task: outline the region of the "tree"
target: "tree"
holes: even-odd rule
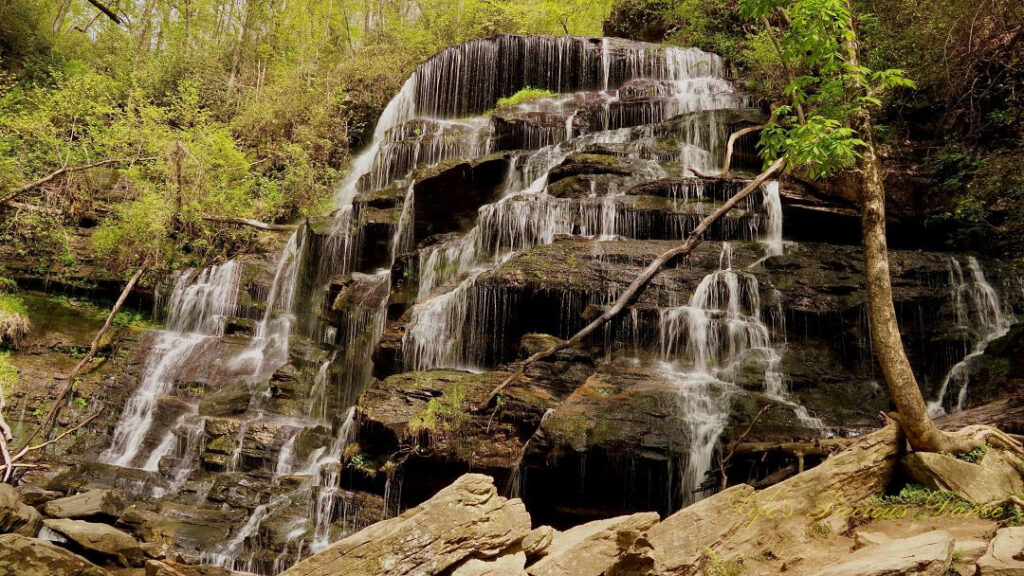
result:
[[[893,300],[886,239],[885,192],[881,167],[875,141],[872,113],[881,106],[881,98],[893,89],[915,87],[898,69],[874,71],[861,64],[853,13],[848,0],[740,0],[740,10],[743,16],[760,22],[789,84],[783,89],[789,104],[777,106],[763,131],[760,146],[766,164],[785,157],[787,171],[799,170],[812,178],[823,178],[854,165],[861,189],[862,229],[869,322],[875,351],[900,422],[913,449],[921,451],[967,452],[989,441],[1021,452],[1021,444],[995,428],[969,427],[955,433],[940,431],[928,415],[926,405],[901,341]],[[769,20],[781,21],[774,29]],[[775,29],[781,30],[781,38],[775,37]]]

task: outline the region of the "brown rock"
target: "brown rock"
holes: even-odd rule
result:
[[[553,540],[553,538],[560,533],[549,526],[541,526],[529,533],[524,539],[521,546],[527,557],[533,561],[545,555]]]
[[[43,524],[48,528],[66,538],[77,548],[81,549],[84,554],[106,560],[118,560],[127,565],[138,566],[143,565],[143,552],[137,541],[130,535],[108,525],[77,520],[65,519],[46,519]]]
[[[481,559],[496,557],[504,550],[521,541],[530,532],[530,519],[521,500],[499,497],[491,477],[477,474],[466,474],[422,504],[397,517],[377,523],[336,543],[324,551],[298,564],[285,572],[285,576],[331,576],[337,574],[364,574],[377,576],[432,575],[440,573],[470,557]]]
[[[475,559],[470,559],[458,567],[450,576],[528,576],[524,568],[528,557],[521,551],[514,554],[506,555],[490,561]]]
[[[823,569],[819,576],[943,576],[951,565],[954,546],[953,537],[946,531],[933,531],[909,538],[892,540],[887,543],[864,548],[850,555],[842,563]]]
[[[125,503],[119,493],[113,490],[92,490],[66,497],[52,500],[46,503],[43,510],[47,516],[54,518],[89,519],[98,519],[103,518],[116,519],[122,512],[125,507]]]
[[[949,491],[970,502],[985,503],[1004,500],[1009,497],[1024,491],[1024,483],[1020,475],[998,450],[990,450],[979,463],[971,463],[938,453],[915,452],[903,458],[903,465],[908,474],[917,482],[932,490],[942,490]]]
[[[68,551],[58,547],[46,541],[14,534],[0,535],[0,574],[23,576],[111,576],[107,571]]]
[[[656,524],[659,519],[658,513],[647,512],[587,523],[558,534],[549,547],[545,556],[526,570],[532,576],[600,576],[619,561],[620,557],[628,551],[644,532]]]
[[[994,539],[989,543],[987,553],[977,561],[978,576],[1024,576],[1024,527],[1009,527],[998,530]]]
[[[40,514],[33,508],[23,502],[18,492],[10,484],[2,483],[0,487],[0,533],[15,533],[25,536],[33,537],[38,533],[42,520]]]

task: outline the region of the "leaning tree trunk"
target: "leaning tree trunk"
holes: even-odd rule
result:
[[[912,447],[920,451],[939,451],[943,438],[928,413],[927,407],[904,349],[899,330],[893,300],[886,237],[885,194],[880,164],[876,153],[871,120],[865,112],[856,117],[856,127],[860,138],[867,143],[858,162],[861,182],[862,230],[869,319],[873,345],[892,399],[897,408],[900,422]]]

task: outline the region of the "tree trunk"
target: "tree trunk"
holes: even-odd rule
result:
[[[889,263],[887,249],[885,210],[885,194],[880,165],[875,148],[871,119],[863,112],[854,121],[860,138],[867,143],[858,162],[861,180],[862,208],[862,229],[869,319],[873,345],[892,399],[897,408],[900,422],[912,447],[919,451],[938,451],[942,444],[942,435],[928,414],[927,407],[902,343],[893,302]]]

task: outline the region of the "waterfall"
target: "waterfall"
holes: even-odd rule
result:
[[[969,280],[965,275],[959,262],[954,258],[950,258],[949,275],[951,295],[957,327],[968,331],[974,340],[974,344],[967,354],[949,370],[943,380],[936,398],[928,403],[929,415],[936,417],[946,413],[947,395],[954,390],[957,396],[953,411],[961,411],[966,401],[970,375],[970,364],[973,359],[983,354],[989,343],[1007,334],[1015,319],[1011,311],[1003,307],[999,294],[987,280],[980,262],[971,255],[968,259]]]
[[[100,461],[120,466],[129,467],[135,464],[141,447],[152,427],[159,399],[169,393],[174,386],[176,378],[191,365],[207,346],[217,341],[223,330],[224,319],[233,314],[236,303],[241,269],[236,261],[198,271],[188,270],[179,275],[174,284],[168,303],[169,314],[165,329],[157,333],[139,386],[129,399],[114,432],[111,446],[100,455]],[[146,462],[147,469],[155,469],[158,462]],[[169,451],[162,441],[157,453]]]
[[[728,420],[732,396],[740,390],[735,381],[751,359],[760,363],[763,370],[764,393],[769,397],[790,406],[800,421],[809,429],[820,430],[822,423],[789,399],[782,374],[777,370],[782,357],[772,344],[772,330],[763,322],[759,282],[753,274],[733,269],[731,244],[723,242],[719,270],[705,276],[686,305],[661,310],[659,320],[660,361],[657,365],[659,374],[678,386],[678,408],[686,429],[689,446],[681,486],[684,502],[691,503],[697,496],[698,488],[710,468],[717,442]]]
[[[103,461],[164,472],[172,477],[170,493],[177,493],[198,465],[206,421],[191,402],[162,436],[153,438],[159,397],[168,395],[185,370],[204,371],[203,354],[212,344],[236,345],[238,335],[222,339],[224,318],[238,314],[254,321],[252,335],[239,352],[215,366],[250,387],[244,414],[225,417],[236,442],[226,468],[245,471],[247,455],[270,427],[277,460],[267,460],[256,475],[281,488],[295,476],[307,477],[295,493],[309,500],[308,519],[287,525],[287,546],[268,568],[254,557],[264,523],[297,501],[278,498],[255,507],[226,542],[200,554],[204,562],[236,570],[280,572],[290,561],[329,546],[332,526],[346,513],[341,466],[358,430],[355,402],[373,377],[373,354],[384,333],[392,284],[391,267],[411,256],[418,265],[419,281],[401,350],[408,369],[443,368],[484,369],[494,364],[505,337],[499,328],[515,308],[507,294],[480,284],[484,275],[523,252],[567,234],[605,241],[618,237],[680,239],[696,226],[708,204],[734,192],[727,184],[683,176],[716,171],[733,119],[721,109],[753,109],[750,97],[734,89],[720,57],[697,50],[659,47],[611,39],[505,36],[471,41],[445,50],[420,65],[382,112],[369,142],[335,190],[333,213],[325,226],[307,225],[290,237],[265,271],[270,284],[240,286],[243,263],[233,262],[179,275],[167,299],[168,327],[156,335],[143,379],[127,406]],[[766,394],[788,403],[770,331],[760,320],[756,278],[732,269],[725,246],[722,269],[704,279],[686,310],[663,311],[662,357],[656,366],[678,389],[678,411],[685,422],[690,455],[682,490],[692,496],[706,473],[738,387],[729,380],[744,355],[764,361]],[[510,160],[503,194],[480,207],[473,228],[418,248],[416,186],[422,170],[449,160],[479,157],[497,152]],[[592,195],[580,199],[549,194],[549,173],[572,156],[597,147],[612,149],[636,169],[620,182],[590,182]],[[782,253],[782,225],[778,186],[770,183],[738,208],[739,215],[716,232],[725,239],[760,240],[770,255]],[[366,266],[364,242],[384,243],[363,233],[368,196],[383,210],[402,205],[398,218],[387,220],[387,255]],[[671,213],[658,221],[633,203],[632,186],[671,178]],[[301,381],[298,413],[277,414],[269,379],[291,360],[292,365],[279,375]],[[520,105],[510,119],[484,113],[525,86],[550,90],[556,95]],[[307,453],[303,445],[328,423],[333,423],[333,439]],[[387,477],[385,510],[396,509],[402,479]],[[238,305],[240,290],[259,302]],[[293,338],[313,345],[288,349]],[[155,445],[140,464],[144,444]],[[339,285],[357,296],[340,298]]]

